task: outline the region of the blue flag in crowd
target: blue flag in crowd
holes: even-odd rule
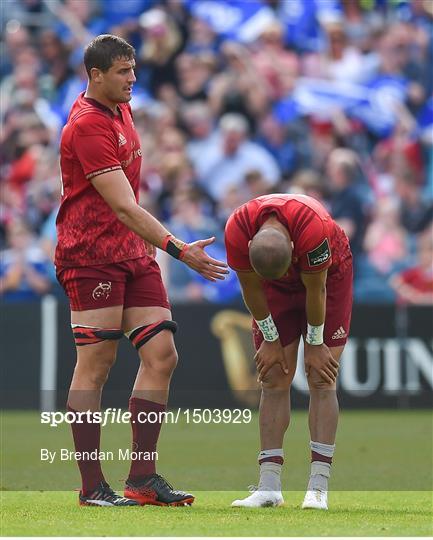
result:
[[[336,109],[342,110],[350,117],[355,118],[363,122],[370,131],[380,137],[385,137],[393,130],[396,120],[396,110],[399,104],[404,103],[407,92],[407,81],[401,77],[393,76],[379,76],[369,83],[365,85],[335,81],[329,81],[318,79],[300,79],[293,94],[291,106],[296,108],[299,115],[314,115],[325,119],[331,117]]]
[[[259,0],[186,0],[185,5],[190,10],[191,14],[204,20],[214,29],[214,31],[224,39],[231,39],[243,42],[250,42],[257,38],[262,28],[267,24],[276,19],[272,9]]]

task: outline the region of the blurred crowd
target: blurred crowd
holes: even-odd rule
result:
[[[188,242],[215,235],[216,241],[209,251],[218,258],[224,258],[223,232],[226,219],[237,206],[254,197],[272,192],[305,193],[322,201],[349,236],[355,261],[355,298],[357,302],[433,304],[433,57],[433,0],[107,0],[2,0],[1,24],[2,34],[1,84],[0,249],[0,296],[6,301],[35,299],[50,291],[60,295],[52,261],[56,241],[55,222],[61,186],[58,162],[59,137],[73,101],[86,87],[87,78],[82,61],[84,47],[96,34],[113,33],[125,38],[136,48],[137,78],[131,103],[142,144],[141,205],[159,218],[177,236]],[[229,302],[239,298],[239,287],[233,274],[224,284],[211,285],[177,261],[160,252],[158,258],[173,302]]]

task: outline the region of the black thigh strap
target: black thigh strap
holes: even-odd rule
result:
[[[155,323],[148,325],[144,325],[136,328],[130,333],[128,337],[133,344],[137,350],[141,347],[151,339],[163,330],[167,329],[174,333],[177,331],[178,326],[176,322],[169,320],[162,320]]]
[[[72,329],[76,345],[77,346],[81,346],[89,344],[93,344],[101,342],[107,340],[120,340],[123,336],[123,331],[120,329],[106,329],[83,326],[77,325],[73,325]]]

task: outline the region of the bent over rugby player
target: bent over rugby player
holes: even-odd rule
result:
[[[72,329],[77,349],[77,361],[70,388],[67,407],[70,412],[99,411],[101,403],[101,392],[115,358],[119,339],[125,334],[137,349],[140,363],[129,403],[131,418],[133,456],[154,456],[161,426],[162,413],[166,408],[170,379],[178,359],[173,338],[177,324],[172,320],[169,302],[154,255],[154,246],[165,250],[211,281],[222,279],[227,272],[225,264],[209,257],[203,248],[213,242],[212,238],[187,244],[173,237],[161,224],[138,204],[139,179],[141,160],[140,140],[135,129],[129,103],[135,78],[134,49],[123,39],[110,35],[102,35],[95,38],[85,49],[84,60],[89,80],[87,90],[79,96],[73,105],[61,139],[62,200],[57,220],[58,242],[55,259],[57,277],[70,300]],[[132,459],[123,497],[116,494],[105,480],[99,459],[85,459],[100,448],[100,424],[75,421],[72,426],[75,449],[82,458],[78,460],[82,481],[79,501],[81,505],[113,506],[156,505],[189,505],[195,500],[191,494],[173,489],[164,478],[156,473],[154,459]],[[142,420],[151,413],[160,420],[155,423],[146,423]]]
[[[258,197],[235,210],[228,220],[225,231],[225,239],[229,266],[237,272],[246,305],[253,317],[253,334],[256,350],[255,360],[261,384],[261,396],[259,417],[261,448],[258,458],[260,469],[260,479],[258,489],[245,499],[233,501],[232,505],[253,507],[278,506],[284,501],[281,492],[281,469],[284,461],[283,440],[290,421],[290,387],[295,373],[300,336],[304,341],[304,360],[310,395],[309,419],[311,456],[311,474],[302,508],[327,509],[327,494],[339,412],[336,391],[336,379],[340,360],[349,332],[352,303],[352,257],[346,235],[319,202],[308,196],[283,194]]]

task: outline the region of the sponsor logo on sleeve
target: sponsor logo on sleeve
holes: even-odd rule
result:
[[[330,258],[331,254],[328,239],[325,239],[318,247],[311,251],[307,253],[308,263],[310,267],[319,266],[324,263]]]

